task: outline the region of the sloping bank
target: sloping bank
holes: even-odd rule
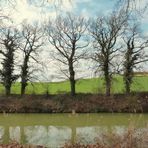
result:
[[[73,112],[82,113],[87,113],[108,112],[148,112],[148,93],[140,93],[138,94],[134,94],[128,95],[118,94],[107,97],[103,95],[93,94],[79,94],[74,97],[71,97],[71,96],[67,94],[59,95],[47,95],[49,96],[43,95],[26,95],[23,97],[18,96],[20,95],[12,95],[8,97],[4,96],[0,96],[0,112],[3,113],[7,112],[10,113],[62,113],[69,113],[73,111]]]

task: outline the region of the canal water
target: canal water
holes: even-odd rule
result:
[[[7,143],[12,141],[16,141],[25,144],[37,145],[41,145],[53,148],[57,148],[62,147],[65,143],[72,142],[77,142],[85,144],[89,143],[93,143],[97,142],[97,139],[101,137],[104,133],[110,132],[114,132],[118,134],[123,134],[129,126],[133,126],[139,129],[143,129],[148,130],[148,114],[122,114],[124,113],[119,114],[115,113],[116,114],[108,113],[100,113],[96,114],[73,114],[75,115],[69,114],[0,114],[0,143]]]

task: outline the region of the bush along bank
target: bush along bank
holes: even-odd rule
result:
[[[103,95],[93,94],[79,94],[74,97],[71,97],[71,96],[67,94],[59,95],[52,95],[48,96],[42,95],[26,95],[22,97],[16,95],[12,95],[8,97],[2,96],[0,96],[0,112],[3,113],[55,113],[71,113],[72,111],[78,113],[88,113],[109,112],[129,112],[133,113],[140,112],[148,112],[148,93],[141,93],[137,94],[133,94],[129,95],[118,94],[107,97]]]

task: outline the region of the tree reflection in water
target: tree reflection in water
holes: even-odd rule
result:
[[[20,127],[18,126],[16,127],[9,127],[9,132],[10,140],[18,142],[20,142],[21,138],[21,136]]]
[[[2,142],[2,138],[4,134],[4,127],[0,126],[0,142]]]
[[[71,136],[72,134],[71,128],[67,127],[57,127],[51,126],[47,127],[43,126],[29,126],[24,128],[24,132],[26,139],[27,143],[35,145],[42,145],[52,147],[57,147],[62,146],[67,142],[71,140]]]
[[[74,138],[74,142],[85,144],[96,143],[97,141],[95,140],[103,141],[103,135],[107,134],[110,130],[117,135],[122,136],[126,132],[128,128],[125,126],[113,126],[109,128],[110,127],[102,126],[94,126],[80,127],[76,127],[56,126],[49,126],[35,125],[37,126],[32,126],[18,127],[20,126],[12,127],[0,127],[0,138],[2,143],[4,139],[5,138],[3,137],[8,138],[6,142],[9,142],[9,140],[17,141],[18,142],[25,143],[33,145],[41,145],[54,148],[57,148],[62,146],[66,143],[70,141],[72,143]],[[147,128],[139,128],[136,133],[137,135],[144,131],[148,130]]]

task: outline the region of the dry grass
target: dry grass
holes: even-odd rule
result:
[[[13,142],[10,144],[2,144],[1,143],[0,148],[47,148],[43,146],[38,146],[24,145],[18,144],[17,142]]]
[[[1,113],[5,112],[10,113],[40,113],[62,113],[62,112],[66,113],[71,113],[72,110],[76,110],[74,111],[78,113],[83,113],[110,112],[148,112],[148,93],[142,93],[138,94],[132,94],[128,96],[127,96],[123,94],[114,95],[109,97],[99,94],[78,94],[74,97],[72,97],[68,94],[58,95],[51,95],[47,96],[43,95],[26,95],[20,99],[19,95],[11,95],[10,97],[2,96],[0,94],[0,111]]]

